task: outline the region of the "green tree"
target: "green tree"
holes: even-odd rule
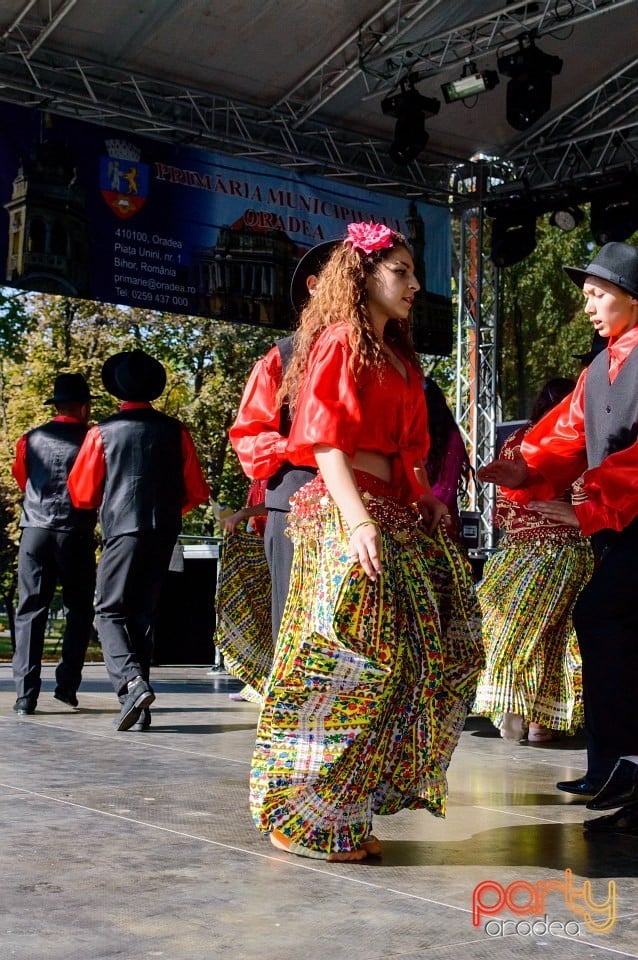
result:
[[[164,363],[167,371],[167,387],[154,406],[183,420],[192,434],[214,498],[237,509],[244,504],[248,483],[228,442],[228,429],[233,421],[248,374],[257,358],[267,351],[280,332],[264,328],[229,324],[206,318],[158,313],[41,294],[20,293],[10,296],[11,318],[0,330],[0,338],[6,332],[8,348],[0,362],[0,519],[4,538],[0,544],[0,571],[7,583],[0,590],[10,606],[15,592],[15,555],[18,536],[17,520],[20,495],[10,473],[16,439],[24,432],[42,422],[50,411],[42,403],[50,393],[55,376],[64,371],[81,372],[87,378],[93,395],[92,418],[97,421],[116,411],[119,403],[102,388],[100,373],[104,360],[115,352],[140,347]],[[219,533],[210,503],[185,516],[184,534],[211,535]]]

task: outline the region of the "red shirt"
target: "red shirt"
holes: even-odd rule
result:
[[[280,405],[277,401],[277,395],[283,376],[280,351],[274,346],[266,355],[255,364],[245,387],[235,422],[229,432],[229,439],[247,476],[254,479],[269,479],[287,460],[286,449],[287,439],[279,433],[280,421]]]
[[[307,369],[299,394],[287,446],[287,458],[296,465],[316,465],[314,451],[315,445],[327,445],[341,450],[351,459],[358,450],[382,453],[393,460],[393,482],[397,496],[407,501],[416,499],[426,492],[415,476],[414,467],[423,465],[429,448],[427,414],[422,375],[406,361],[407,381],[389,361],[381,370],[375,368],[353,373],[350,364],[353,352],[350,342],[350,326],[344,322],[330,326],[319,334],[309,354]]]
[[[499,489],[497,496],[493,520],[494,526],[507,532],[514,541],[551,542],[577,540],[581,540],[581,531],[576,527],[549,519],[539,512],[511,500],[503,495],[503,491]],[[515,449],[522,445],[525,438],[533,428],[529,425],[518,428],[505,439],[498,459],[512,460]],[[569,489],[559,499],[570,502]]]
[[[24,434],[17,440],[15,451],[15,458],[12,467],[12,474],[18,485],[23,492],[25,491],[28,479],[27,458],[27,447],[26,434]],[[52,418],[52,422],[85,423],[78,418],[66,415],[58,415]]]
[[[72,502],[76,507],[84,509],[98,508],[102,501],[105,477],[105,459],[101,434],[98,426],[92,426],[88,432],[68,479],[68,486]],[[184,487],[184,497],[182,505],[182,515],[210,499],[210,491],[199,462],[192,438],[184,425],[180,423]],[[120,410],[140,409],[152,407],[149,402],[126,402],[121,404]]]
[[[623,530],[638,514],[638,441],[622,451],[611,454],[597,467],[587,470],[584,414],[584,390],[587,374],[587,367],[581,374],[573,392],[545,415],[528,434],[521,446],[521,451],[530,469],[530,477],[525,487],[518,490],[503,490],[505,497],[519,503],[527,503],[531,500],[550,500],[559,497],[566,488],[583,474],[584,502],[574,505],[582,533],[587,536],[604,529]],[[610,360],[609,376],[612,383],[628,355],[638,346],[638,327],[634,327],[620,338],[610,338],[608,349]]]

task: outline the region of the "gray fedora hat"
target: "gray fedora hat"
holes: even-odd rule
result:
[[[620,242],[611,242],[604,245],[589,265],[583,269],[571,266],[562,267],[567,274],[581,289],[587,277],[591,276],[605,280],[619,287],[632,296],[638,298],[638,248],[632,245]]]
[[[89,386],[83,375],[79,373],[62,373],[56,377],[54,383],[53,396],[44,401],[44,405],[50,405],[76,403],[82,404],[88,402],[93,399],[90,393]]]
[[[159,361],[140,349],[122,352],[109,357],[105,362],[102,369],[102,379],[105,389],[111,394],[124,401],[151,401],[160,396],[166,384],[166,372],[164,367]]]
[[[297,263],[292,277],[290,291],[290,298],[294,309],[297,314],[301,312],[309,295],[307,280],[310,276],[317,275],[328,259],[335,247],[342,241],[336,240],[322,242],[309,249]]]

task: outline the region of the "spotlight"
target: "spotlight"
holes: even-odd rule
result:
[[[530,34],[519,38],[519,49],[513,53],[500,57],[497,62],[499,72],[511,78],[508,84],[506,94],[506,118],[508,123],[517,130],[526,130],[551,108],[552,77],[560,73],[563,62],[561,58],[544,53],[536,47]]]
[[[638,228],[638,182],[636,178],[628,178],[627,180],[609,187],[591,193],[590,219],[591,231],[595,241],[599,245],[612,241],[623,242],[629,238]]]
[[[526,207],[520,209],[518,213],[512,209],[506,210],[495,217],[492,226],[491,259],[496,267],[505,267],[513,265],[526,257],[533,252],[536,246],[536,215],[533,209]]]
[[[429,138],[424,125],[425,117],[436,115],[441,108],[438,100],[422,96],[414,87],[416,76],[412,75],[401,83],[401,92],[382,101],[381,106],[383,113],[397,118],[394,134],[394,139],[389,152],[392,159],[397,165],[407,165],[418,156],[425,147]]]
[[[444,100],[447,104],[475,96],[485,91],[493,89],[499,82],[498,73],[494,71],[477,72],[474,63],[468,62],[464,66],[461,78],[441,85]]]
[[[582,222],[584,218],[584,214],[578,207],[570,206],[566,206],[553,212],[549,220],[550,225],[557,227],[566,232],[572,231],[576,226]]]

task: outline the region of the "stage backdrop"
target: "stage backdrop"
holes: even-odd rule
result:
[[[450,213],[446,209],[419,203],[191,147],[182,147],[20,107],[0,104],[0,196],[3,200],[0,227],[0,282],[7,286],[158,310],[289,329],[295,320],[289,298],[290,278],[301,255],[315,243],[344,236],[347,222],[372,219],[405,233],[411,241],[423,290],[413,313],[416,348],[425,353],[448,354],[452,348]]]

